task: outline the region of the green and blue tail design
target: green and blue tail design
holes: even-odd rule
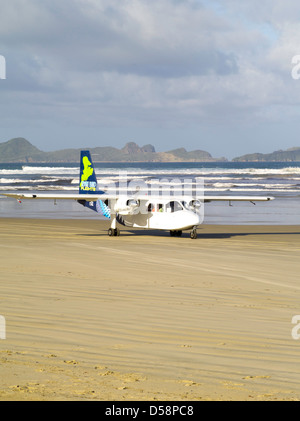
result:
[[[109,207],[101,200],[94,201],[80,200],[79,203],[88,208],[100,214],[109,219],[111,218],[111,212]]]
[[[89,151],[81,151],[80,168],[80,175],[79,194],[103,194],[103,191],[97,191],[97,180],[94,167],[91,156]]]
[[[111,213],[110,208],[101,200],[96,201],[98,202],[94,202],[94,203],[96,207],[96,211],[104,216],[109,219],[111,218]]]
[[[87,207],[109,219],[111,218],[111,213],[109,208],[102,200],[92,201],[85,200],[84,197],[85,194],[104,194],[105,192],[98,189],[98,185],[94,167],[89,150],[85,150],[81,151],[80,166],[79,194],[82,194],[84,200],[80,200],[79,203],[86,207]]]

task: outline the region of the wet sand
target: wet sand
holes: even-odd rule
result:
[[[21,219],[1,218],[0,224],[1,271],[0,276],[0,314],[6,318],[6,339],[0,340],[0,400],[300,400],[300,341],[292,338],[292,316],[300,314],[300,226],[202,226],[198,231],[198,240],[191,240],[187,232],[180,238],[171,238],[169,233],[123,229],[120,237],[107,237],[108,224],[102,221]]]

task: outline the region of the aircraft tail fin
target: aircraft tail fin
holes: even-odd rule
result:
[[[94,201],[90,201],[84,200],[84,194],[104,194],[104,191],[99,191],[97,185],[97,179],[93,162],[91,156],[90,151],[86,150],[81,151],[80,164],[79,194],[83,194],[83,200],[80,200],[79,203],[88,208],[110,219],[111,214],[108,206],[101,200]]]
[[[90,151],[86,150],[81,151],[80,166],[79,194],[86,194],[101,193],[97,191],[97,179],[94,167],[91,156]]]

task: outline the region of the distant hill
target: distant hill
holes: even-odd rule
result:
[[[30,143],[30,142],[23,138],[16,138],[0,144],[0,162],[28,162],[28,157],[38,156],[41,152],[41,151]]]
[[[224,158],[214,158],[207,152],[200,150],[189,152],[182,148],[167,152],[156,152],[154,146],[149,144],[142,147],[133,142],[128,142],[122,149],[106,146],[107,147],[82,148],[83,149],[90,149],[94,162],[198,162],[228,161]],[[15,138],[0,144],[0,163],[13,163],[17,162],[24,163],[58,163],[77,162],[79,158],[80,149],[66,149],[50,152],[45,152],[40,150],[34,146],[27,140],[23,138]]]
[[[215,158],[208,152],[201,150],[187,151],[184,147],[164,152],[156,152],[154,146],[150,144],[140,147],[134,142],[128,142],[124,147],[120,149],[108,146],[91,148],[83,147],[81,149],[90,149],[94,162],[224,162],[228,161],[225,157]],[[50,152],[44,152],[37,148],[24,138],[15,138],[0,144],[0,163],[69,163],[76,163],[79,159],[80,149],[64,149]],[[294,147],[286,150],[281,150],[266,154],[258,153],[248,154],[232,159],[233,162],[300,162],[300,147]]]
[[[166,153],[173,156],[174,160],[185,161],[185,162],[189,161],[200,162],[223,161],[227,161],[227,159],[225,158],[221,158],[217,160],[212,157],[208,152],[202,150],[198,150],[187,152],[185,148],[177,148],[179,149],[172,150]]]
[[[282,150],[276,151],[272,153],[266,154],[258,153],[248,154],[235,158],[231,161],[238,162],[300,162],[300,147],[294,147],[284,151]]]

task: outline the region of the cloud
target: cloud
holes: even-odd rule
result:
[[[0,17],[0,35],[3,43],[13,48],[17,47],[44,60],[44,62],[55,63],[58,69],[69,71],[76,70],[100,72],[106,71],[157,77],[169,77],[211,73],[226,74],[237,70],[233,52],[224,50],[222,45],[218,46],[218,34],[222,29],[229,30],[226,24],[221,18],[217,23],[214,14],[201,7],[196,7],[196,2],[182,2],[167,0],[147,2],[142,0],[124,1],[105,0],[99,1],[88,0],[66,1],[62,2],[45,0],[44,2],[34,1],[16,1],[21,4],[22,19],[17,18],[12,12],[12,8],[9,4],[3,9],[2,22]],[[5,14],[12,20],[9,25],[5,18]]]
[[[123,125],[172,127],[196,124],[240,124],[251,121],[269,121],[294,117],[291,105],[299,103],[295,82],[290,76],[292,56],[300,53],[298,49],[300,7],[290,0],[274,2],[270,0],[263,2],[255,0],[239,2],[231,0],[217,1],[183,0],[79,0],[12,0],[2,5],[0,20],[0,51],[7,59],[7,80],[0,86],[2,98],[0,110],[7,119],[47,119],[65,124],[107,125],[118,127]]]

